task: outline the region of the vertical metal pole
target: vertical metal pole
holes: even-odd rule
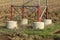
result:
[[[28,0],[31,2],[33,0]]]
[[[46,0],[46,19],[48,19],[48,0]]]
[[[13,20],[13,9],[11,4],[10,16],[10,20]]]
[[[12,4],[12,0],[11,1],[10,12],[10,20],[13,20],[13,9]]]
[[[22,0],[22,20],[24,17],[24,0]]]
[[[24,17],[24,7],[22,7],[22,20]]]
[[[40,22],[40,0],[38,0],[38,4],[37,13],[37,21]]]

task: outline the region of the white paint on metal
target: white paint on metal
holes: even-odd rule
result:
[[[22,0],[22,4],[24,5],[24,0]]]
[[[41,20],[46,10],[46,6],[42,13],[40,18]]]
[[[38,5],[40,5],[40,0],[38,0]]]
[[[48,4],[48,0],[46,0],[46,7]]]
[[[31,2],[33,0],[28,0]]]

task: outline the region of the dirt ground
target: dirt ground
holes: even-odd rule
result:
[[[60,23],[60,0],[49,0],[48,3],[48,10],[49,16],[48,14],[50,20],[51,19],[52,19],[54,23]],[[9,16],[10,14],[9,9],[10,11],[9,7],[10,9],[10,4],[8,5],[9,4],[4,4],[4,6],[0,6],[0,23],[5,23],[8,19],[9,21]],[[36,10],[32,12],[30,11],[34,9],[29,10],[27,9],[25,9],[29,11],[27,12],[25,12],[24,16],[25,14],[25,18],[29,19],[29,22],[32,22],[37,21],[37,15]],[[18,12],[17,14],[15,9],[14,16],[14,20],[18,20],[17,21],[21,19],[21,15],[20,17],[21,13],[20,15],[21,10],[19,8],[15,8],[19,11]],[[42,20],[45,19],[46,15],[44,13],[44,18],[43,16]],[[45,1],[44,1],[42,0],[41,2],[41,6]],[[11,2],[6,1],[9,3]],[[43,9],[43,7],[40,8]],[[5,3],[5,2],[4,1],[4,3]],[[2,2],[2,4],[3,4],[3,3]],[[45,5],[45,4],[44,3],[44,5]],[[42,11],[42,10],[41,9],[41,11]],[[18,15],[18,13],[19,13],[19,14]]]
[[[49,38],[45,38],[42,36],[43,37],[39,36],[28,35],[24,34],[24,35],[19,34],[21,35],[15,34],[17,35],[11,34],[13,35],[5,34],[1,34],[0,32],[0,40],[54,40],[54,38],[53,37]]]
[[[50,35],[45,37],[42,35],[32,35],[22,34],[24,35],[20,34],[14,34],[16,33],[11,34],[8,34],[0,33],[0,40],[60,40],[60,38],[57,37],[53,35]]]
[[[20,35],[20,34],[16,34],[14,35],[14,34],[12,34],[10,35],[10,34],[4,34],[4,33],[0,33],[0,40],[60,40],[60,39],[57,39],[55,37],[45,38],[43,36],[41,37],[40,36],[32,36],[32,35]],[[49,19],[52,19],[53,20],[53,23],[60,23],[60,0],[49,0],[49,2],[48,2],[48,13],[49,13]],[[5,25],[6,21],[9,20],[9,16],[10,14],[9,14],[10,12],[9,12],[9,7],[10,7],[10,5],[8,5],[6,6],[6,3],[5,6],[2,6],[0,5],[0,25],[2,25],[2,26]],[[36,14],[35,14],[36,12],[35,11],[32,13],[30,12],[30,14],[25,14],[25,17],[29,19],[29,22],[34,22],[34,21],[37,21],[37,17]],[[15,14],[14,15],[15,15],[15,17],[14,20],[17,20],[20,21],[21,17],[19,16],[19,14],[16,13],[16,12],[14,12]],[[44,14],[45,15],[44,18],[42,20],[45,19],[46,15]],[[0,4],[2,3],[1,0],[0,0]],[[19,8],[17,8],[18,12],[19,10],[18,10]],[[29,13],[29,11],[27,13]],[[17,14],[17,16],[16,15]],[[18,17],[16,18],[16,17]],[[3,0],[4,1],[4,0]],[[34,12],[35,12],[35,13]],[[20,18],[20,19],[19,19]],[[60,33],[60,32],[59,32]]]

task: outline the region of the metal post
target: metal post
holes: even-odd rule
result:
[[[13,11],[12,5],[11,5],[10,16],[10,20],[13,20],[13,13],[12,15]]]
[[[28,0],[31,2],[33,0]]]
[[[48,0],[46,0],[46,19],[48,19]]]
[[[37,21],[40,22],[40,0],[38,2],[37,14]]]
[[[11,1],[10,12],[10,20],[13,20],[13,9],[12,4],[12,0]]]
[[[24,7],[22,7],[22,20],[24,17]]]
[[[24,17],[24,0],[22,0],[22,10],[21,8],[22,14],[22,20]]]

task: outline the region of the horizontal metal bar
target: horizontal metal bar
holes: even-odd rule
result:
[[[37,6],[20,6],[12,5],[12,7],[39,7]]]

